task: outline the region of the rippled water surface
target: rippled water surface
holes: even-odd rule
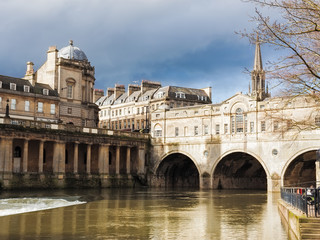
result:
[[[14,202],[24,201],[18,198],[39,199],[39,207],[42,199],[53,199],[59,201],[87,203],[52,209],[0,217],[0,239],[93,239],[199,239],[278,239],[276,240],[287,239],[286,233],[281,223],[277,207],[278,194],[267,194],[263,192],[223,191],[191,191],[179,190],[171,191],[146,189],[138,190],[119,190],[108,189],[104,190],[72,190],[66,191],[1,193],[0,201],[14,198]],[[1,205],[0,214],[5,209]]]

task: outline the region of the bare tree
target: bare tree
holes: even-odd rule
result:
[[[320,0],[245,0],[244,1],[256,4],[260,10],[256,9],[256,14],[252,19],[258,26],[251,32],[244,31],[239,33],[243,36],[248,38],[253,42],[257,41],[257,35],[260,42],[273,46],[279,53],[277,59],[268,62],[267,77],[272,86],[279,86],[282,91],[283,101],[286,101],[282,109],[270,111],[267,115],[275,121],[276,116],[280,122],[287,122],[287,129],[293,127],[299,130],[316,129],[320,126],[320,115],[316,113],[319,112],[320,92]],[[309,113],[301,119],[280,114],[285,109],[287,109],[287,105],[296,99],[298,102],[301,96],[309,106],[313,105],[315,111]],[[261,12],[264,10],[272,11],[272,16],[266,16]],[[276,15],[275,19],[271,18]]]
[[[264,16],[260,11],[256,9],[256,15],[251,19],[257,23],[257,27],[251,34],[245,31],[240,33],[255,42],[257,34],[261,42],[273,45],[277,49],[282,51],[279,59],[269,63],[269,79],[274,79],[273,83],[281,84],[283,89],[291,95],[296,95],[307,94],[314,97],[319,97],[320,89],[320,1],[312,0],[244,0],[255,3],[261,7],[265,7],[275,11],[278,15],[277,19],[273,20],[268,16]]]

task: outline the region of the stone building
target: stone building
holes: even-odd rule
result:
[[[238,93],[218,104],[210,104],[167,109],[158,109],[151,114],[152,155],[150,166],[150,172],[154,173],[150,181],[152,186],[192,186],[204,188],[234,188],[267,189],[271,191],[279,191],[280,186],[309,186],[316,181],[316,169],[315,165],[316,151],[320,145],[319,131],[320,124],[319,101],[311,96],[297,96],[271,97],[265,84],[265,73],[262,66],[260,45],[257,41],[251,87],[249,94]]]
[[[30,82],[33,87],[36,84],[43,84],[47,85],[59,95],[59,104],[58,121],[61,123],[71,123],[76,126],[80,126],[95,127],[98,121],[98,109],[94,102],[94,83],[95,79],[94,74],[94,67],[91,65],[83,51],[73,45],[73,41],[71,40],[69,45],[59,50],[54,46],[51,46],[47,52],[47,58],[44,64],[36,71],[34,71],[32,62],[28,62],[26,74],[24,78]]]
[[[27,80],[5,76],[0,75],[0,121],[4,123],[4,117],[10,117],[14,124],[18,124],[25,120],[29,120],[51,122],[58,122],[59,116],[59,107],[60,99],[57,91],[51,88],[48,84],[38,83],[32,84]]]
[[[114,88],[108,88],[107,91],[106,96],[100,98],[96,103],[100,107],[99,126],[110,129],[134,130],[149,129],[150,113],[158,109],[168,109],[176,107],[191,106],[211,103],[211,88],[199,89],[171,86],[162,87],[160,83],[146,80],[142,80],[141,85],[129,84],[127,91],[125,90],[125,86],[116,84]]]

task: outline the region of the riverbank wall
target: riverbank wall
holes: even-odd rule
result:
[[[289,237],[289,239],[293,240],[312,239],[320,239],[320,219],[316,218],[306,217],[306,215],[300,211],[294,208],[290,205],[284,201],[280,199],[278,202],[278,208],[281,218],[282,223],[285,227]]]
[[[89,175],[87,174],[74,174],[70,175],[56,174],[31,174],[29,173],[23,174],[8,174],[4,176],[0,179],[0,189],[6,190],[15,189],[27,189],[25,188],[34,189],[48,189],[81,188],[133,188],[137,186],[143,186],[145,182],[145,178],[142,174],[141,176],[135,175],[107,175],[103,176],[96,174]]]

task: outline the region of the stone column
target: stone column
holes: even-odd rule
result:
[[[127,147],[126,162],[126,172],[129,176],[131,172],[131,164],[130,160],[131,156],[130,157],[131,153],[131,147]]]
[[[13,155],[12,148],[13,140],[9,138],[6,139],[1,139],[1,143],[0,150],[1,148],[0,157],[0,171],[6,173],[12,173],[12,171],[13,165],[12,167]]]
[[[87,155],[86,170],[87,174],[90,174],[91,172],[91,146],[93,145],[89,144],[87,146]]]
[[[120,173],[120,146],[116,146],[116,175],[119,175]]]
[[[28,140],[24,140],[23,158],[23,173],[27,173],[28,171],[28,142],[29,142]]]
[[[43,157],[44,147],[44,143],[45,142],[41,141],[39,143],[39,154],[38,171],[39,173],[43,173],[43,159],[44,161]]]
[[[74,152],[73,159],[74,157],[73,162],[74,166],[73,164],[73,170],[74,174],[77,174],[78,172],[78,149],[79,143],[75,142],[74,145]]]
[[[65,173],[65,143],[63,142],[55,142],[53,148],[53,173],[59,173],[57,174],[64,173]]]
[[[138,158],[139,162],[138,169],[138,174],[144,174],[145,172],[145,150],[144,148],[140,148],[139,146],[138,153]]]
[[[99,167],[99,173],[102,174],[108,174],[109,172],[109,145],[105,144],[101,144],[99,147],[99,153],[98,157]]]

